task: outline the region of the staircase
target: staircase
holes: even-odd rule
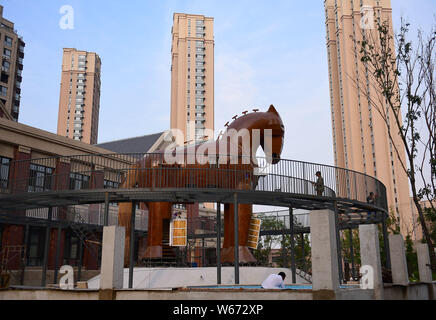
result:
[[[72,219],[68,219],[68,225],[73,231],[85,247],[98,262],[99,258],[99,250],[95,245],[101,245],[101,240],[96,237],[93,233],[88,231],[86,227],[88,224],[88,222],[84,220],[80,213],[76,211],[77,210],[73,207],[69,210],[72,215]]]
[[[163,221],[162,244],[162,257],[158,258],[151,258],[142,260],[142,265],[149,267],[175,267],[177,264],[177,259],[176,250],[170,246],[169,239],[169,220],[165,219]]]
[[[162,237],[162,260],[169,264],[173,264],[175,267],[176,263],[176,253],[173,247],[170,247],[169,238],[169,220],[166,224],[164,220],[163,236]]]
[[[296,269],[296,274],[298,275],[305,280],[310,283],[312,283],[312,276],[309,274],[299,269]]]
[[[15,245],[11,246],[5,246],[3,250],[0,253],[0,259],[1,257],[0,266],[0,288],[8,288],[12,274],[16,281],[16,282],[21,283],[21,278],[22,280],[25,265],[26,253],[26,249],[24,245]],[[21,263],[20,273],[11,273],[9,269],[9,262],[16,257],[20,257],[20,265]]]
[[[297,261],[296,270],[296,274],[297,274],[302,278],[307,281],[307,282],[312,283],[311,266],[310,262],[303,260],[304,261],[299,260]]]

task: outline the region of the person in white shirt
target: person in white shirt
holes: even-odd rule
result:
[[[276,289],[285,288],[284,279],[286,278],[286,274],[283,272],[281,272],[277,274],[272,274],[267,277],[261,284],[262,288],[267,289]]]

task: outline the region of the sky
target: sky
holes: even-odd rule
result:
[[[15,27],[26,43],[19,122],[51,132],[56,134],[63,48],[69,47],[98,53],[102,61],[99,131],[98,143],[160,132],[170,128],[171,37],[172,17],[175,12],[201,14],[214,18],[215,54],[215,128],[217,133],[224,129],[224,124],[243,111],[257,108],[263,111],[272,103],[281,115],[286,128],[285,143],[282,158],[334,165],[329,89],[324,8],[321,0],[299,1],[295,0],[253,1],[168,0],[156,1],[132,0],[118,1],[84,0],[1,0],[0,4],[4,6],[3,16],[15,23]],[[435,20],[436,0],[392,0],[394,25],[398,26],[401,16],[405,17],[413,26],[427,31]],[[60,7],[70,5],[74,10],[74,29],[62,29],[59,24],[62,17]]]

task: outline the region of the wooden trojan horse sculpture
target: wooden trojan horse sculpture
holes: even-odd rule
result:
[[[224,134],[218,140],[196,145],[179,148],[148,155],[136,163],[129,171],[121,188],[196,188],[202,189],[206,188],[254,190],[257,181],[253,172],[257,165],[255,158],[257,149],[261,146],[265,153],[267,161],[274,164],[279,162],[284,140],[284,129],[283,122],[272,104],[267,112],[256,112],[245,114],[231,123]],[[171,219],[173,203],[161,202],[146,202],[149,214],[147,248],[139,260],[162,257],[162,240],[164,221]],[[249,225],[252,213],[252,204],[238,204],[239,246],[239,258],[242,263],[252,262],[256,261],[247,246]],[[234,204],[225,204],[224,211],[224,241],[222,251],[222,262],[234,262]],[[126,227],[125,256],[125,266],[129,264],[130,240],[130,226],[132,207],[132,203],[121,203],[119,207],[119,225]],[[183,161],[169,163],[168,156],[178,155],[182,154]],[[244,138],[249,136],[248,148]],[[217,158],[213,165],[210,158]],[[197,155],[187,160],[191,154]]]

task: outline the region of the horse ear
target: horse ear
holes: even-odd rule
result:
[[[268,110],[268,112],[275,113],[276,115],[280,115],[279,114],[273,105],[271,105]]]

